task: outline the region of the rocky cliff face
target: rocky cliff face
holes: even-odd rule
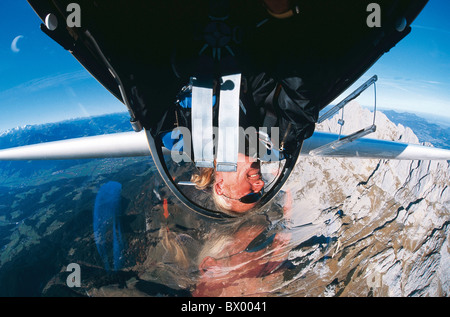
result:
[[[294,196],[293,222],[298,224],[310,222],[316,223],[315,238],[308,246],[298,246],[289,253],[290,260],[299,268],[284,289],[289,294],[303,296],[450,296],[449,222],[450,218],[450,166],[448,161],[402,161],[325,158],[305,158],[301,157],[287,187]],[[410,129],[392,123],[382,113],[376,112],[377,132],[368,137],[412,143],[418,143],[418,139]],[[345,108],[345,123],[342,133],[347,134],[372,123],[374,114],[354,103]],[[338,116],[321,124],[316,130],[339,132]]]

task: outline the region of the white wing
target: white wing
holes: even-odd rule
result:
[[[145,130],[140,132],[128,132],[87,137],[51,142],[6,149],[0,151],[0,160],[53,160],[76,159],[99,158],[148,156],[150,156]]]
[[[317,151],[327,144],[329,144],[338,139],[338,135],[330,133],[319,132],[315,132],[313,136],[304,142],[302,150],[302,155],[310,155],[314,156],[314,152],[319,153],[315,156],[336,157],[347,157],[368,158],[383,159],[406,160],[450,160],[450,150],[419,145],[368,138],[361,138],[347,143],[343,142],[340,147],[326,147],[321,151]]]
[[[0,160],[53,160],[76,159],[121,157],[151,156],[146,131],[140,132],[129,132],[87,137],[51,142],[0,150]],[[325,145],[337,140],[339,135],[322,132],[315,132],[313,136],[305,141],[303,145],[301,155],[312,156],[345,157],[408,160],[450,160],[450,150],[376,139],[362,138],[342,144],[336,147],[322,148],[321,152],[316,151]]]

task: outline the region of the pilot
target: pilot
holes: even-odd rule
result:
[[[246,55],[244,46],[243,55],[236,54],[236,58],[222,52],[221,65],[236,66],[242,77],[240,93],[241,111],[239,118],[239,126],[245,129],[249,127],[264,127],[270,131],[272,127],[278,128],[279,140],[274,140],[279,146],[280,158],[295,154],[300,149],[304,139],[308,138],[313,134],[319,111],[313,97],[321,91],[325,81],[322,77],[322,69],[329,69],[315,60],[320,58],[310,49],[299,60],[297,52],[298,38],[307,40],[303,42],[307,44],[310,39],[305,35],[297,35],[293,37],[285,32],[279,32],[292,24],[298,29],[299,18],[294,0],[260,0],[271,20],[257,29],[253,36],[246,37],[246,42],[257,54]],[[198,173],[192,175],[191,182],[195,184],[197,189],[210,191],[216,208],[225,213],[246,213],[256,206],[263,194],[264,182],[261,177],[259,162],[254,162],[243,154],[239,153],[236,172],[221,172],[209,167],[198,167]],[[174,125],[191,128],[191,101],[188,90],[182,90],[191,85],[185,85],[177,97],[179,107],[174,111],[170,109],[164,118],[168,124],[159,125],[167,138]],[[195,63],[184,63],[175,59],[173,63],[174,69],[185,70],[181,78],[188,79],[190,72],[179,65],[199,65]],[[164,147],[172,148],[174,140],[163,139]],[[186,47],[184,41],[181,45],[180,52]],[[217,90],[218,83],[214,83],[213,91]],[[212,101],[214,106],[216,99],[215,95]]]
[[[322,42],[307,32],[296,32],[291,34],[285,29],[302,29],[304,21],[309,18],[308,14],[303,12],[299,15],[297,1],[303,5],[302,10],[306,10],[306,5],[310,5],[310,1],[282,0],[259,0],[265,14],[257,19],[267,17],[261,25],[246,32],[242,45],[222,50],[219,68],[223,68],[226,73],[241,72],[242,76],[241,100],[246,109],[244,129],[249,126],[270,128],[275,126],[279,128],[280,142],[284,151],[291,154],[299,148],[304,140],[312,136],[318,116],[319,110],[315,99],[326,93],[331,70],[323,55]],[[172,67],[176,70],[185,86],[194,71],[202,76],[212,70],[210,56],[206,57],[207,53],[190,53],[187,48],[193,41],[189,37],[181,38],[172,61]],[[184,59],[179,55],[185,54],[191,57]],[[177,121],[183,119],[178,116]]]
[[[223,212],[242,213],[247,212],[255,206],[262,196],[265,183],[262,179],[260,167],[260,162],[252,159],[244,154],[238,153],[237,172],[223,172],[217,171],[213,168],[203,168],[199,169],[199,173],[192,176],[191,181],[195,184],[197,189],[204,189],[210,186],[213,200],[217,207]]]

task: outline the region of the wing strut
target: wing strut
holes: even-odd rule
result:
[[[351,101],[358,97],[359,95],[377,81],[378,77],[375,75],[372,77],[362,85],[349,95],[343,100],[335,106],[320,117],[317,122],[319,124],[321,123],[332,116],[336,113]]]
[[[338,124],[341,126],[339,135],[337,140],[331,142],[321,146],[313,150],[311,150],[309,154],[313,156],[321,156],[329,154],[338,149],[344,145],[363,137],[376,131],[375,119],[376,117],[376,86],[375,84],[378,78],[376,74],[362,85],[349,95],[343,100],[323,115],[318,119],[318,124],[329,118],[342,109],[342,118],[338,120]],[[369,126],[344,137],[341,137],[342,127],[345,123],[344,118],[344,108],[348,103],[356,98],[363,92],[373,84],[374,86],[374,98],[373,123]]]

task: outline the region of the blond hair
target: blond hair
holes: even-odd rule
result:
[[[165,256],[170,258],[169,262],[172,260],[180,267],[185,269],[189,267],[189,260],[187,257],[186,251],[180,242],[178,236],[173,232],[169,231],[168,227],[162,226],[159,231],[159,236],[161,240],[162,245],[166,253]]]
[[[197,265],[199,265],[205,257],[219,258],[227,256],[227,251],[231,245],[233,245],[236,241],[236,234],[242,230],[245,232],[256,231],[262,232],[269,225],[266,215],[255,215],[251,217],[245,217],[235,218],[230,222],[219,227],[215,227],[207,233],[203,246],[197,256]]]
[[[199,173],[197,174],[193,174],[191,177],[191,182],[194,183],[196,188],[200,190],[206,189],[209,186],[213,184],[215,177],[215,169],[213,168],[199,168]]]
[[[211,186],[212,187],[214,183],[215,179],[215,168],[199,168],[199,173],[191,175],[191,182],[194,183],[196,188],[200,190],[203,190]],[[213,187],[211,191],[212,195],[212,198],[217,208],[221,211],[227,214],[234,215],[236,214],[231,211],[231,206],[230,202],[226,201],[223,196],[217,194]]]

